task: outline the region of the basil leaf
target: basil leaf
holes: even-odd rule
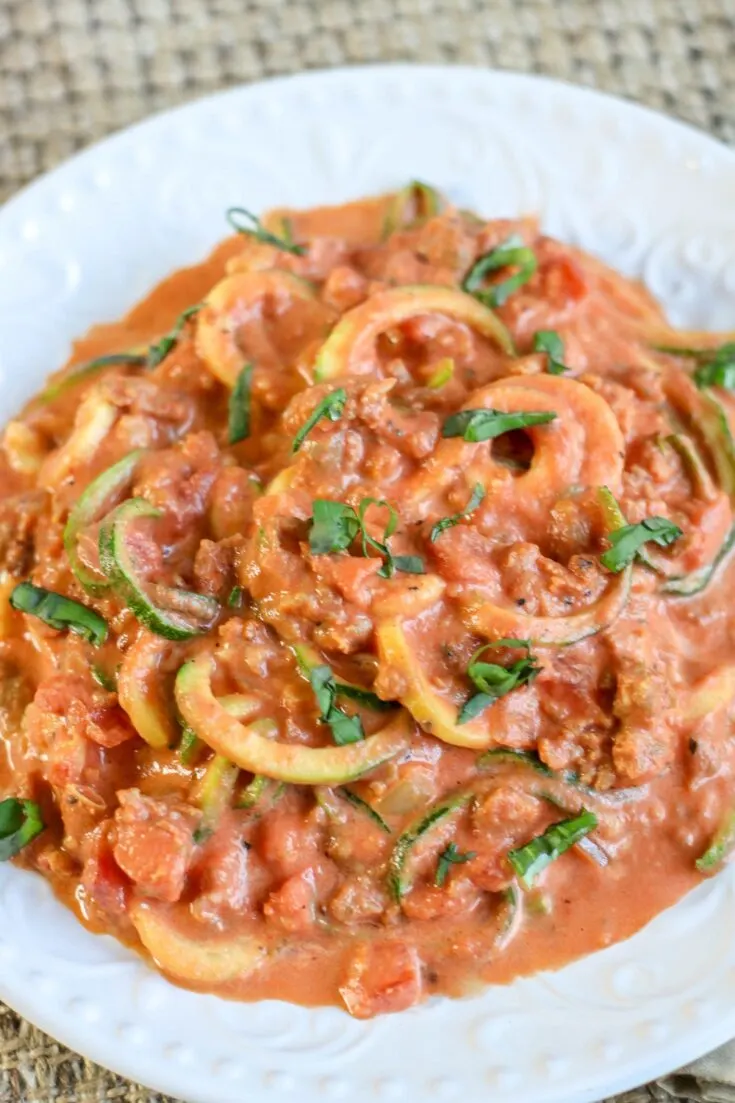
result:
[[[718,386],[731,390],[735,390],[735,342],[728,342],[718,348],[710,349],[701,349],[662,345],[651,346],[658,351],[671,355],[695,360],[698,364],[692,377],[700,389],[711,386]]]
[[[465,852],[461,852],[452,841],[440,855],[439,858],[434,882],[437,887],[443,887],[452,864],[462,864],[471,860],[477,856],[477,852],[471,851]]]
[[[343,745],[360,741],[365,738],[361,719],[357,716],[351,716],[343,712],[335,703],[338,690],[330,667],[324,664],[312,668],[309,673],[309,680],[320,710],[320,719],[330,727],[335,744]]]
[[[154,368],[160,364],[175,346],[182,333],[187,320],[201,310],[204,304],[200,303],[187,308],[180,314],[171,330],[157,342],[150,346],[147,356],[147,364],[148,368]]]
[[[464,509],[457,513],[448,517],[443,518],[434,524],[431,530],[429,538],[432,543],[436,541],[441,534],[448,529],[458,524],[463,519],[471,515],[484,499],[485,495],[485,491],[481,484],[477,483],[474,488],[468,504]]]
[[[468,665],[467,674],[478,692],[468,698],[459,713],[457,723],[462,724],[477,717],[484,709],[493,704],[496,700],[522,685],[531,684],[542,670],[530,650],[530,641],[517,639],[504,638],[497,641],[483,645],[474,652]],[[525,648],[526,655],[507,666],[481,661],[481,657],[485,652],[498,647]]]
[[[108,627],[104,619],[93,610],[70,598],[27,582],[22,582],[16,586],[10,595],[9,600],[12,607],[17,610],[37,617],[52,628],[59,630],[69,629],[97,647],[107,639]]]
[[[314,499],[312,522],[309,538],[310,551],[315,555],[329,554],[347,549],[361,530],[361,524],[353,508],[342,503],[324,499]]]
[[[347,393],[345,389],[340,387],[321,400],[295,437],[292,444],[292,453],[298,452],[305,438],[321,418],[325,417],[335,423],[342,415],[347,399]]]
[[[116,693],[118,688],[117,681],[117,673],[110,674],[107,670],[99,664],[93,664],[91,668],[91,673],[95,682],[108,692],[112,693]]]
[[[416,555],[400,555],[392,557],[392,561],[395,569],[404,573],[415,574],[426,574],[425,564],[422,558]]]
[[[335,744],[340,746],[362,741],[365,737],[363,727],[359,716],[347,714],[335,706],[325,720],[330,728]]]
[[[530,280],[538,268],[538,261],[532,250],[526,246],[518,235],[513,235],[506,241],[478,259],[468,273],[462,283],[462,289],[472,294],[479,300],[490,307],[498,307],[503,305],[513,293]],[[518,266],[518,271],[507,279],[483,289],[483,281],[487,274],[509,266]]]
[[[556,419],[557,414],[553,412],[527,412],[507,413],[491,409],[470,409],[457,412],[445,420],[442,430],[443,438],[460,437],[469,442],[480,442],[495,438],[510,431],[548,423]]]
[[[711,358],[705,359],[696,369],[693,377],[696,384],[700,389],[711,386],[718,386],[728,390],[735,390],[735,343],[730,342],[720,347]]]
[[[661,547],[669,546],[684,534],[678,526],[664,517],[654,516],[639,523],[626,525],[609,533],[607,537],[611,545],[609,549],[599,556],[600,562],[613,573],[619,572],[632,563],[641,547],[648,542],[652,542]]]
[[[385,499],[369,498],[362,499],[359,506],[358,517],[362,534],[362,541],[363,555],[368,556],[367,546],[373,547],[386,560],[378,572],[379,577],[391,578],[396,570],[394,558],[386,542],[395,531],[398,521],[398,515],[393,506]],[[368,533],[365,523],[365,515],[370,505],[389,509],[389,519],[384,531],[382,543]]]
[[[240,586],[236,586],[231,589],[227,599],[227,605],[231,608],[238,608],[242,605],[243,595],[243,591]]]
[[[547,353],[547,371],[551,374],[557,375],[562,374],[569,370],[568,366],[563,362],[564,354],[564,344],[558,333],[553,330],[539,330],[534,334],[533,345],[533,351]]]
[[[542,834],[521,847],[510,850],[508,860],[525,886],[530,888],[538,876],[556,859],[568,850],[597,826],[598,821],[594,813],[583,810],[578,816],[564,820],[552,825]]]
[[[391,711],[401,705],[398,701],[385,701],[372,692],[362,687],[347,683],[336,682],[336,692],[338,696],[354,700],[366,707],[378,712]]]
[[[483,693],[478,693],[469,697],[460,710],[457,719],[457,724],[461,725],[474,719],[482,713],[486,708],[494,703],[498,698],[494,695]]]
[[[357,513],[350,505],[317,498],[313,503],[313,513],[309,541],[312,554],[329,554],[347,549],[359,533],[361,537],[363,556],[368,557],[368,548],[374,548],[385,561],[377,573],[381,578],[391,578],[397,570],[407,573],[425,574],[425,565],[420,556],[393,556],[387,542],[396,529],[399,518],[395,509],[386,499],[365,498],[361,500]],[[366,530],[365,515],[370,505],[389,509],[389,519],[385,528],[382,541],[377,540]]]
[[[228,444],[233,445],[249,437],[250,433],[251,405],[251,394],[253,367],[252,363],[247,363],[239,374],[228,401]]]
[[[8,861],[42,832],[45,826],[42,819],[39,805],[32,801],[10,797],[0,802],[0,861]]]
[[[291,225],[288,220],[283,219],[283,237],[279,237],[266,229],[259,218],[245,208],[233,207],[227,210],[226,217],[232,227],[236,232],[252,237],[260,242],[272,245],[285,252],[295,255],[304,255],[307,251],[306,247],[295,243],[292,236]]]

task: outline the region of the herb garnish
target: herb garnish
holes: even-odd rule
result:
[[[260,219],[247,209],[239,207],[232,207],[227,210],[226,217],[233,229],[237,232],[255,239],[263,243],[272,245],[285,252],[295,255],[305,255],[307,251],[306,247],[295,243],[292,236],[291,222],[283,218],[283,236],[279,237],[264,227]]]
[[[398,519],[397,511],[385,499],[363,498],[360,503],[357,511],[349,505],[324,499],[314,499],[312,523],[309,539],[310,549],[314,555],[330,554],[348,549],[359,533],[361,537],[363,555],[368,556],[368,547],[374,548],[384,559],[384,563],[378,572],[379,577],[391,578],[396,570],[406,573],[425,574],[425,565],[420,556],[393,556],[387,542],[396,530]],[[368,532],[365,521],[366,511],[372,505],[388,509],[389,519],[385,527],[382,541],[377,540]]]
[[[251,394],[253,367],[251,362],[242,367],[228,401],[228,442],[232,446],[250,436]]]
[[[477,483],[474,487],[472,494],[468,503],[464,509],[453,515],[441,519],[434,524],[431,530],[429,538],[430,542],[434,543],[442,533],[448,529],[457,525],[463,519],[469,516],[474,512],[484,499],[485,495],[485,491],[481,484]]]
[[[500,698],[519,686],[531,684],[540,672],[536,657],[531,654],[529,640],[506,638],[483,645],[474,652],[468,665],[467,674],[478,692],[469,697],[459,712],[457,724],[462,724],[477,717],[483,710]],[[480,661],[483,653],[497,647],[523,648],[526,652],[524,656],[506,667],[499,664]]]
[[[508,860],[526,888],[530,888],[536,879],[553,861],[564,853],[598,825],[597,815],[584,809],[579,815],[553,824],[542,834],[521,847],[510,850]]]
[[[313,513],[309,541],[311,553],[315,555],[330,554],[345,550],[350,546],[360,530],[360,522],[354,509],[350,506],[327,499],[314,499],[313,504]]]
[[[298,452],[306,437],[321,418],[325,417],[335,423],[342,415],[347,399],[347,391],[341,387],[332,392],[319,402],[310,416],[296,435],[292,444],[292,453]]]
[[[535,333],[533,341],[533,351],[547,354],[547,370],[549,374],[558,375],[567,372],[570,368],[563,362],[564,354],[564,344],[558,333],[554,330],[541,330]]]
[[[331,668],[325,664],[312,668],[309,672],[309,681],[320,709],[320,719],[330,727],[334,741],[338,745],[350,744],[363,740],[365,733],[359,716],[350,716],[335,704],[338,691]]]
[[[532,250],[525,245],[520,235],[512,235],[506,241],[478,259],[468,273],[462,283],[462,289],[472,294],[479,300],[489,307],[498,307],[503,305],[513,293],[530,280],[538,268],[538,261]],[[513,265],[518,267],[518,271],[507,279],[485,288],[481,284],[488,273]]]
[[[717,386],[730,390],[735,390],[735,342],[729,342],[715,349],[678,348],[674,346],[654,346],[657,350],[671,355],[694,359],[697,363],[693,376],[694,381],[700,389],[712,386]]]
[[[620,572],[634,560],[641,547],[648,542],[652,542],[661,547],[668,547],[683,534],[681,528],[666,518],[655,516],[636,524],[628,524],[607,534],[611,547],[599,556],[600,562],[609,570],[614,573]]]
[[[32,801],[10,797],[0,802],[0,861],[7,861],[13,857],[43,831],[45,826],[42,819],[39,805]]]
[[[202,309],[204,303],[198,303],[184,310],[176,320],[172,329],[149,348],[145,364],[150,368],[155,368],[160,364],[178,342],[187,321]]]
[[[231,608],[238,608],[242,605],[243,595],[243,589],[239,586],[234,586],[231,590],[227,598],[227,605]]]
[[[442,430],[442,437],[461,437],[466,441],[475,443],[492,439],[510,431],[548,423],[556,419],[557,414],[553,412],[525,412],[507,413],[491,409],[471,409],[460,411],[450,416],[444,423]]]
[[[118,688],[117,681],[117,672],[110,674],[101,664],[93,664],[91,668],[91,673],[95,682],[108,692],[112,693],[116,693]]]
[[[52,628],[59,630],[69,629],[97,647],[107,639],[108,627],[104,619],[93,610],[76,601],[57,593],[35,585],[30,582],[22,582],[15,587],[9,598],[10,605],[17,610],[37,617]]]
[[[443,887],[452,864],[463,864],[478,856],[476,851],[461,852],[452,841],[439,856],[434,884],[438,887]]]

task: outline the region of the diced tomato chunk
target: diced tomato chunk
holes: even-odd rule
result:
[[[345,982],[339,990],[349,1014],[360,1019],[367,1019],[379,1014],[405,1010],[422,1000],[423,990],[420,959],[416,948],[400,942],[366,943],[359,947],[351,959]]]
[[[193,835],[197,820],[197,814],[194,809],[145,796],[135,789],[119,792],[120,806],[115,816],[116,836],[114,855],[119,866],[132,880],[143,895],[167,902],[177,902],[184,891],[188,872],[195,856],[196,846]]]

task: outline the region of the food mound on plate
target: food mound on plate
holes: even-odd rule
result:
[[[228,212],[234,231],[202,265],[173,274],[119,324],[97,326],[3,434],[0,461],[0,735],[0,857],[38,870],[87,925],[137,947],[180,984],[250,1000],[275,996],[304,1004],[340,1003],[357,1018],[404,1009],[437,992],[455,994],[569,960],[628,935],[727,860],[735,835],[731,717],[735,686],[735,613],[732,608],[735,472],[732,423],[735,344],[721,336],[673,330],[645,290],[584,253],[543,235],[533,219],[488,221],[453,207],[428,185],[413,183],[395,194],[308,211]]]

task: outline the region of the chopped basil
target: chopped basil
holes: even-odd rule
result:
[[[315,499],[313,503],[313,513],[309,541],[311,553],[315,555],[322,555],[347,550],[361,529],[360,522],[354,509],[346,504],[325,499]]]
[[[553,330],[539,330],[534,334],[533,345],[533,351],[547,353],[547,369],[550,374],[559,375],[569,370],[567,365],[563,362],[564,354],[564,344],[558,333]]]
[[[348,683],[336,682],[336,687],[337,695],[354,700],[366,707],[374,711],[391,711],[400,705],[398,701],[385,701],[369,690],[359,686]]]
[[[8,861],[42,832],[45,826],[42,819],[39,805],[32,801],[10,797],[0,802],[0,861]]]
[[[331,668],[326,663],[312,668],[309,672],[309,680],[320,710],[320,719],[330,727],[334,741],[338,745],[352,744],[364,739],[364,730],[359,716],[350,716],[336,705],[337,688]]]
[[[237,207],[231,207],[226,213],[227,220],[235,231],[244,235],[249,236],[263,243],[272,245],[285,252],[295,255],[304,255],[307,251],[306,247],[295,243],[292,236],[291,224],[287,219],[283,219],[283,236],[279,237],[264,227],[260,219],[245,208]]]
[[[701,389],[711,386],[717,386],[730,390],[735,390],[735,342],[728,342],[718,348],[708,349],[682,348],[674,346],[659,345],[653,346],[659,351],[671,355],[695,360],[697,364],[693,376],[696,385]]]
[[[474,487],[472,494],[468,503],[461,511],[455,514],[441,519],[433,525],[430,534],[430,542],[435,542],[442,533],[448,529],[457,525],[463,519],[471,515],[481,503],[485,496],[485,491],[481,484],[477,483]]]
[[[240,586],[236,586],[231,589],[227,599],[227,605],[231,608],[238,608],[242,605],[243,595],[243,591]]]
[[[298,452],[306,437],[321,418],[325,417],[335,423],[342,415],[347,399],[347,393],[345,389],[340,387],[328,395],[318,403],[313,412],[296,435],[292,445],[292,453]]]
[[[103,667],[99,664],[93,664],[91,668],[91,673],[94,680],[104,689],[108,692],[117,693],[117,676],[116,672],[111,674]]]
[[[503,305],[513,293],[530,280],[538,268],[537,257],[518,235],[513,235],[506,241],[478,259],[467,274],[462,284],[462,289],[472,294],[479,300],[490,307],[498,307]],[[490,273],[513,265],[518,268],[517,272],[503,281],[488,287],[483,287],[483,280]]]
[[[469,409],[460,411],[445,420],[441,435],[446,438],[460,437],[469,442],[480,442],[495,438],[510,431],[548,423],[556,419],[557,414],[553,412],[523,412],[507,413],[491,409]]]
[[[318,498],[313,503],[313,513],[309,541],[312,554],[330,554],[347,549],[360,533],[363,555],[367,557],[369,546],[377,551],[385,560],[378,573],[380,577],[389,578],[398,570],[406,573],[421,574],[425,572],[424,561],[418,556],[394,556],[386,543],[395,531],[398,520],[397,511],[384,499],[365,498],[361,500],[358,511],[346,504]],[[389,519],[385,528],[382,541],[378,541],[368,532],[365,521],[366,511],[372,505],[389,509]]]
[[[390,560],[394,569],[403,573],[414,574],[426,574],[425,565],[422,557],[415,555],[392,556]],[[386,570],[387,566],[382,570]]]
[[[650,541],[661,547],[667,547],[684,534],[681,529],[668,519],[658,516],[654,516],[639,523],[626,525],[606,535],[612,547],[599,556],[601,564],[614,573],[618,573],[632,562],[643,545]]]
[[[457,724],[462,724],[475,718],[487,707],[519,686],[531,684],[540,672],[536,657],[530,653],[530,641],[517,639],[506,638],[483,645],[474,652],[468,665],[467,674],[478,692],[472,695],[460,709]],[[481,661],[481,657],[486,651],[499,647],[525,648],[526,655],[507,666]]]
[[[209,825],[203,823],[193,831],[192,836],[194,843],[198,845],[202,845],[208,841],[214,833],[214,829]]]
[[[564,853],[597,826],[598,820],[594,813],[583,810],[579,815],[553,824],[542,834],[523,846],[510,851],[508,855],[509,862],[525,886],[529,889],[536,879],[553,861]]]
[[[52,628],[59,630],[69,629],[97,647],[107,639],[108,627],[104,619],[93,610],[70,598],[27,582],[22,582],[16,586],[10,595],[9,602],[14,609],[37,617]]]
[[[443,887],[452,864],[462,864],[471,860],[477,856],[477,852],[471,851],[465,852],[461,852],[452,841],[439,856],[434,884],[438,887]]]
[[[228,443],[233,445],[249,437],[250,433],[251,395],[253,365],[249,362],[241,370],[229,398],[228,407]]]
[[[701,389],[710,386],[718,386],[728,390],[735,390],[735,343],[729,343],[720,347],[711,358],[704,359],[696,369],[694,373],[695,384]]]
[[[203,303],[198,303],[184,310],[176,320],[171,330],[157,342],[150,346],[147,356],[147,366],[152,369],[159,365],[171,351],[178,341],[188,319],[192,317],[202,309]]]

